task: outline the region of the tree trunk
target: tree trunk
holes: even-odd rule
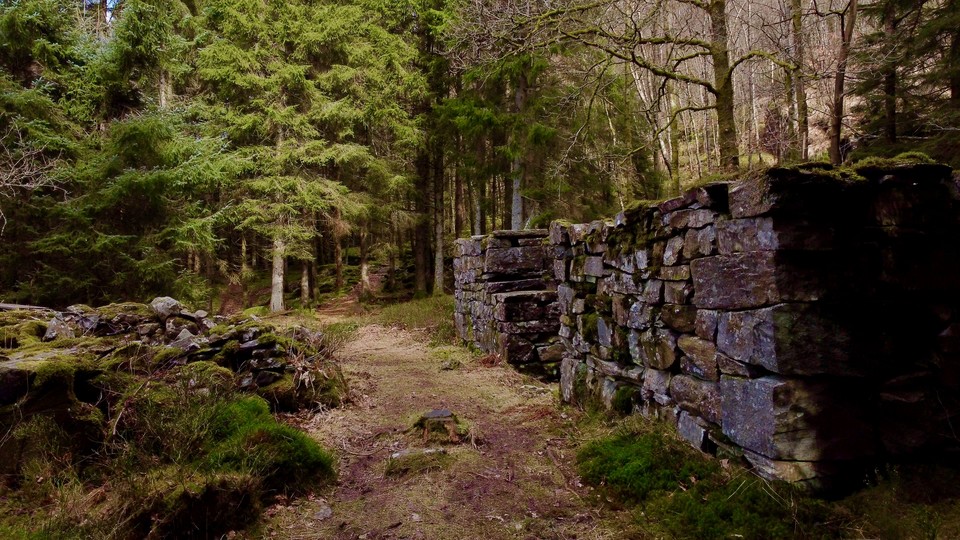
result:
[[[360,285],[359,296],[362,300],[370,297],[373,291],[371,286],[369,272],[369,235],[366,224],[362,224],[359,231],[360,271]]]
[[[674,85],[667,81],[666,86],[666,90],[669,96],[671,108],[671,120],[669,126],[669,138],[671,150],[670,174],[672,186],[671,195],[679,195],[681,191],[680,170],[680,142],[679,119],[675,112],[680,108],[678,98],[674,90]]]
[[[802,25],[802,0],[792,0],[792,34],[795,54],[794,61],[796,68],[794,72],[794,88],[796,101],[798,141],[800,160],[809,160],[809,111],[806,92],[805,79],[803,72],[805,43]]]
[[[333,213],[334,222],[333,225],[333,240],[335,272],[335,288],[337,292],[344,287],[344,266],[342,240],[342,235],[339,230],[341,227],[339,222],[343,218],[339,208],[334,208]]]
[[[430,228],[429,230],[430,220],[429,196],[430,190],[430,165],[429,156],[425,150],[417,158],[416,164],[418,183],[415,198],[415,205],[417,213],[417,221],[415,226],[413,242],[415,271],[414,288],[415,295],[422,296],[427,293],[429,246]]]
[[[713,62],[715,81],[715,93],[717,116],[718,139],[721,167],[726,170],[736,170],[739,166],[739,158],[738,141],[734,103],[735,96],[728,47],[728,36],[726,16],[726,0],[713,0],[708,6],[707,11],[711,21],[712,39],[710,54]]]
[[[169,75],[165,69],[161,69],[160,72],[158,88],[159,100],[159,109],[166,109],[168,106],[169,98],[172,91],[169,81]]]
[[[240,275],[242,279],[249,274],[248,258],[247,237],[245,233],[241,235],[241,248],[240,257],[241,261],[240,268]]]
[[[462,160],[455,165],[453,178],[454,186],[454,232],[456,238],[460,238],[464,236],[464,232],[468,220],[466,196],[463,174]],[[457,147],[458,151],[458,155],[462,155],[463,148],[462,141],[458,135],[458,142]]]
[[[271,288],[271,293],[270,312],[279,312],[284,310],[284,288],[285,256],[286,246],[283,239],[278,236],[273,239],[272,259],[273,257]]]
[[[950,96],[950,103],[954,109],[960,109],[960,30],[954,28],[950,43],[949,58],[950,74],[949,78]],[[951,3],[952,10],[960,7],[960,2],[955,1]]]
[[[524,215],[523,202],[521,194],[525,183],[526,168],[524,152],[522,149],[523,143],[515,144],[518,153],[511,163],[511,182],[510,229],[519,230],[523,228]],[[528,98],[528,82],[527,66],[524,64],[518,77],[514,98],[515,114],[522,117],[526,111]],[[512,137],[516,138],[521,135],[515,132]]]
[[[397,254],[402,246],[402,236],[398,228],[395,223],[391,222],[391,236],[394,244],[388,251],[388,270],[386,288],[391,292],[397,290],[396,269],[396,264]]]
[[[434,238],[434,272],[433,295],[443,295],[444,273],[445,222],[444,217],[444,162],[441,144],[436,144],[434,153],[433,176]]]
[[[896,62],[888,60],[885,66],[885,71],[883,79],[884,97],[884,125],[885,137],[889,143],[896,143],[897,137],[897,108],[896,104],[897,70]],[[895,52],[893,44],[896,37],[896,27],[895,12],[893,6],[888,6],[884,13],[884,32],[887,43],[886,54],[892,56]]]
[[[319,297],[319,290],[317,276],[317,264],[316,260],[311,260],[308,265],[309,269],[309,289],[311,302],[315,302]]]
[[[845,79],[847,65],[857,14],[857,0],[850,0],[846,12],[840,17],[841,43],[838,58],[838,65],[834,83],[834,91],[829,130],[829,154],[831,162],[835,165],[841,164],[843,160],[843,154],[841,150],[841,138],[842,122],[844,117]]]
[[[300,291],[301,308],[306,308],[310,306],[310,284],[309,261],[302,261],[302,265]]]

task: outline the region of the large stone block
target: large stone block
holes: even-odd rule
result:
[[[687,441],[695,448],[701,451],[710,452],[712,445],[708,437],[708,431],[701,423],[698,419],[692,416],[687,411],[681,411],[678,418],[677,432],[680,437]]]
[[[771,480],[777,480],[802,485],[812,490],[821,490],[828,489],[834,486],[845,487],[852,485],[861,478],[864,467],[862,463],[850,462],[796,461],[774,460],[744,449],[743,455],[752,467],[753,471],[762,477]]]
[[[671,266],[677,264],[683,260],[684,238],[683,236],[678,236],[671,238],[666,242],[662,261],[664,266]]]
[[[835,229],[827,223],[815,226],[805,222],[769,217],[756,218],[736,219],[721,221],[717,226],[717,241],[720,254],[727,255],[740,252],[790,250],[824,250],[836,247]]]
[[[583,261],[583,274],[586,276],[600,277],[604,276],[604,271],[603,258],[598,256],[587,256]]]
[[[649,328],[653,322],[654,318],[654,312],[652,307],[647,303],[640,301],[636,301],[630,305],[626,323],[624,326],[632,329],[641,330]]]
[[[484,267],[484,274],[507,275],[522,275],[543,272],[546,259],[544,249],[538,246],[518,247],[495,249],[487,249]]]
[[[482,255],[481,244],[482,236],[477,237],[456,239],[455,244],[455,257],[473,257]]]
[[[565,351],[564,346],[560,343],[555,343],[544,346],[537,347],[537,356],[540,362],[545,363],[552,363],[561,361]]]
[[[652,369],[647,369],[643,372],[642,379],[641,389],[644,399],[651,400],[656,396],[667,396],[669,393],[670,382],[672,374],[667,371]]]
[[[702,380],[686,375],[673,376],[670,382],[670,395],[682,409],[715,424],[720,424],[721,418],[722,400],[718,383]]]
[[[654,328],[646,331],[640,334],[640,343],[643,350],[643,355],[647,366],[659,370],[667,370],[675,364],[677,359],[677,334],[670,330]]]
[[[865,408],[868,404],[861,391],[848,380],[816,381],[808,379],[789,379],[777,376],[764,377],[757,379],[745,379],[723,376],[720,383],[722,422],[723,433],[734,442],[746,449],[774,460],[788,460],[809,461],[854,459],[873,455],[875,451],[874,436]]]
[[[745,309],[791,301],[802,302],[820,300],[830,289],[829,284],[837,278],[838,262],[831,257],[830,253],[802,252],[785,253],[779,252],[751,252],[731,255],[723,255],[698,259],[690,262],[695,292],[694,304],[701,308],[714,309]]]
[[[721,352],[738,361],[759,366],[771,372],[787,375],[858,375],[864,373],[863,363],[851,354],[852,341],[845,325],[832,317],[826,307],[809,304],[781,304],[772,307],[754,310],[720,313],[717,336],[717,347]]]
[[[560,307],[557,301],[558,296],[557,292],[545,290],[539,291],[524,291],[493,294],[494,306],[494,318],[499,321],[508,322],[531,321],[540,321],[546,319],[555,319],[559,317]]]
[[[576,387],[581,384],[586,375],[587,366],[585,362],[575,357],[564,357],[561,362],[560,377],[560,381],[561,395],[564,402],[569,403],[574,403],[576,397]]]
[[[665,325],[679,332],[686,333],[693,332],[696,327],[697,309],[691,305],[670,304],[666,304],[661,308],[660,315],[661,319]]]
[[[665,281],[663,284],[663,299],[665,303],[680,304],[689,304],[694,293],[694,287],[689,281]]]
[[[684,242],[683,257],[688,260],[713,255],[717,249],[717,232],[713,226],[695,230],[689,230],[686,234]]]
[[[569,235],[567,231],[567,225],[561,221],[554,221],[550,223],[548,237],[550,243],[554,245],[569,245],[570,241]]]
[[[562,314],[571,314],[572,304],[576,294],[576,292],[572,287],[562,282],[557,289],[557,300]]]
[[[610,275],[603,279],[608,292],[636,295],[641,293],[642,289],[639,281],[635,275],[618,271],[613,271]]]
[[[524,336],[504,333],[499,333],[496,338],[497,344],[496,350],[502,359],[511,364],[515,365],[524,364],[536,361],[536,357],[534,345],[528,338]]]
[[[768,214],[776,214],[796,216],[811,216],[823,219],[837,217],[846,206],[850,198],[851,184],[838,179],[836,174],[824,173],[822,168],[810,167],[805,169],[795,169],[777,168],[769,170],[767,175],[745,179],[729,190],[729,205],[731,215],[735,218],[753,217]]]
[[[717,360],[717,348],[712,342],[696,337],[686,335],[679,338],[678,345],[685,355],[682,359],[681,366],[684,372],[691,374],[701,379],[713,381],[719,380],[719,370]]]
[[[663,215],[663,223],[675,229],[681,229],[688,228],[695,229],[704,227],[714,222],[717,216],[716,212],[706,209],[688,209],[676,211]]]
[[[553,261],[553,276],[558,282],[562,282],[568,280],[568,261],[565,259],[557,259]]]
[[[678,266],[664,266],[659,269],[656,277],[666,281],[684,281],[691,278],[691,274],[689,265],[680,265]]]
[[[716,334],[720,311],[712,310],[705,310],[701,309],[696,311],[695,330],[696,335],[701,338],[713,341],[716,339]]]

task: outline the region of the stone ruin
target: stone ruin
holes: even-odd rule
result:
[[[481,351],[498,355],[521,371],[541,376],[557,378],[564,349],[558,334],[560,327],[557,282],[553,275],[553,262],[563,254],[564,249],[546,245],[547,229],[516,231],[497,231],[490,235],[457,240],[454,263],[456,304],[454,317],[458,335]]]
[[[135,377],[140,388],[150,381],[160,385],[175,385],[179,379],[166,377],[175,372],[194,385],[213,375],[228,387],[263,397],[274,410],[287,411],[338,405],[346,393],[346,384],[338,365],[329,359],[322,334],[302,327],[281,330],[255,317],[209,317],[205,311],[191,311],[170,297],[159,297],[149,304],[125,303],[93,308],[80,304],[58,311],[38,307],[0,304],[0,430],[8,434],[35,416],[49,417],[71,438],[76,458],[100,451],[109,432],[115,430],[120,417],[109,418],[123,409],[122,401],[132,399],[124,382]],[[17,477],[25,458],[37,450],[14,436],[0,437],[0,484]]]
[[[960,196],[949,167],[937,165],[863,167],[854,174],[817,165],[791,169],[778,168],[738,182],[706,185],[664,202],[638,205],[613,219],[585,224],[552,223],[548,231],[501,232],[457,242],[457,327],[463,339],[514,364],[551,377],[559,355],[562,398],[568,403],[602,403],[606,408],[658,418],[676,425],[679,435],[704,452],[744,459],[762,476],[823,487],[852,482],[877,463],[957,447],[958,436],[954,431],[960,404]]]

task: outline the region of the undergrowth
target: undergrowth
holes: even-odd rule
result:
[[[765,481],[738,467],[724,467],[717,461],[704,456],[660,428],[645,432],[623,432],[588,443],[578,453],[577,461],[580,474],[587,483],[597,486],[600,493],[608,499],[636,509],[636,526],[658,536],[701,539],[822,537],[833,535],[831,515],[825,503],[804,495],[789,485]]]
[[[456,338],[455,328],[453,322],[454,298],[450,295],[438,295],[401,303],[386,305],[374,316],[374,323],[390,326],[399,326],[406,329],[425,331],[430,337],[432,345],[452,344]]]
[[[637,537],[697,539],[842,538],[929,539],[960,537],[960,470],[952,462],[891,465],[875,471],[877,476],[846,497],[824,500],[789,484],[764,480],[738,465],[708,457],[690,447],[661,425],[635,419],[622,420],[619,429],[584,444],[577,456],[578,469],[583,481],[596,487],[599,500],[632,509]]]
[[[47,416],[36,415],[13,431],[31,451],[16,477],[0,490],[0,536],[7,538],[65,538],[214,537],[245,526],[257,519],[264,503],[276,495],[298,493],[334,479],[333,457],[304,433],[276,421],[266,400],[234,391],[232,383],[224,384],[222,368],[196,369],[193,365],[144,380],[128,378],[105,380],[99,383],[104,395],[110,395],[110,417],[104,425],[102,444],[92,453],[81,456],[72,454],[69,437]]]

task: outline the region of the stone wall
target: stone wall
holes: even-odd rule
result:
[[[553,263],[559,253],[546,243],[547,230],[498,231],[488,235],[456,240],[455,277],[455,321],[458,334],[464,341],[489,354],[495,354],[520,370],[549,379],[558,379],[563,348],[559,341],[559,307],[556,300],[556,284],[552,276]]]
[[[880,461],[957,444],[956,415],[960,410],[960,198],[946,166],[919,165],[858,170],[859,176],[827,168],[779,169],[732,184],[714,184],[691,190],[677,198],[628,210],[612,220],[581,224],[552,223],[549,234],[559,314],[559,335],[564,349],[560,379],[563,398],[569,402],[600,401],[609,408],[656,417],[675,423],[681,435],[700,450],[743,458],[768,477],[822,484],[860,475],[865,467]],[[508,311],[486,328],[496,336],[513,322]],[[547,340],[547,319],[537,340]]]

